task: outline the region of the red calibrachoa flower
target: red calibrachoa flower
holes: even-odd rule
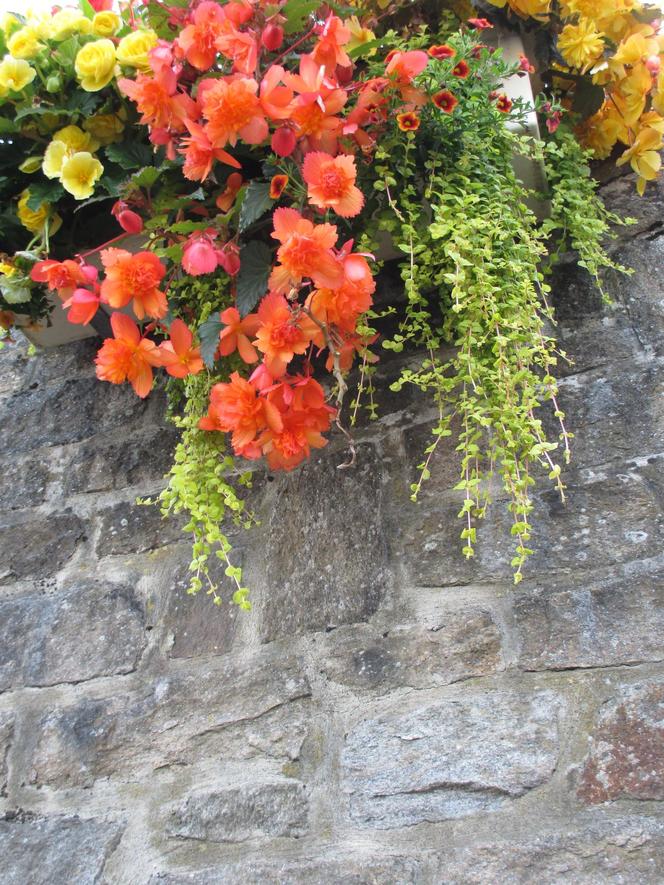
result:
[[[458,104],[458,100],[450,90],[442,90],[432,96],[432,102],[441,110],[446,113],[451,113]]]
[[[193,346],[193,334],[186,324],[180,319],[175,319],[169,329],[170,340],[162,342],[159,346],[161,357],[161,364],[172,377],[182,378],[200,373],[204,367],[199,348]]]
[[[468,18],[468,24],[473,28],[479,30],[492,29],[494,26],[490,21],[485,18]]]
[[[321,209],[333,209],[341,217],[353,217],[359,214],[364,204],[364,195],[355,185],[357,173],[354,156],[340,155],[333,157],[323,152],[310,152],[305,157],[303,168],[303,177],[308,186],[308,197],[310,204]]]
[[[497,109],[503,113],[508,113],[512,110],[513,103],[506,94],[498,94],[495,105]]]
[[[452,70],[453,75],[459,78],[464,79],[468,76],[470,72],[470,68],[468,64],[465,60],[461,60],[456,64]]]
[[[111,317],[111,326],[115,337],[105,340],[95,359],[97,378],[115,384],[121,384],[128,380],[139,397],[144,398],[150,393],[153,381],[152,367],[161,365],[162,355],[154,342],[142,337],[137,325],[131,318],[116,311]]]
[[[269,193],[270,199],[277,200],[280,198],[288,184],[289,180],[289,176],[284,174],[279,174],[272,177],[270,184]]]
[[[134,254],[122,249],[109,248],[101,251],[101,259],[106,272],[106,277],[101,285],[101,300],[115,308],[121,308],[127,305],[133,300],[133,309],[138,319],[142,319],[146,316],[158,319],[163,317],[169,312],[165,294],[158,287],[166,272],[166,268],[153,252],[145,251]]]
[[[453,58],[456,54],[456,50],[452,47],[446,44],[439,45],[435,45],[430,47],[427,51],[430,57],[439,60],[443,60]]]
[[[406,112],[397,115],[397,123],[399,128],[403,131],[416,131],[420,125],[420,118],[416,112]]]

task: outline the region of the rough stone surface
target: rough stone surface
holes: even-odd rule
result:
[[[106,821],[83,820],[76,817],[60,817],[37,819],[20,817],[0,822],[0,853],[3,870],[2,878],[4,885],[56,885],[67,883],[79,885],[96,885],[101,879],[106,860],[119,841],[123,828],[118,824]]]
[[[574,436],[564,507],[542,482],[533,487],[533,554],[518,588],[512,584],[510,518],[499,493],[478,533],[477,556],[469,562],[459,552],[458,456],[453,438],[441,441],[417,505],[408,496],[435,416],[430,399],[411,386],[391,392],[388,385],[420,355],[384,353],[376,371],[380,420],[359,416],[356,467],[339,470],[347,455],[339,433],[311,462],[287,475],[268,476],[260,466],[246,503],[260,523],[248,533],[230,525],[234,562],[243,566],[253,611],[238,611],[221,561],[216,567],[223,605],[204,594],[188,597],[190,550],[179,521],[164,522],[156,508],[135,506],[134,500],[158,493],[176,433],[165,420],[162,390],[141,401],[128,386],[101,384],[94,379],[95,340],[28,355],[21,344],[0,351],[0,885],[583,885],[661,885],[664,839],[664,321],[662,182],[636,197],[632,179],[613,175],[603,189],[615,208],[641,217],[610,248],[635,274],[606,279],[611,306],[593,289],[588,275],[566,259],[551,278],[560,342],[572,361],[560,364],[560,401]],[[379,279],[377,298],[383,306],[402,302],[397,273],[388,266]],[[557,434],[555,419],[542,413],[549,432]]]
[[[345,456],[337,452],[328,453],[306,465],[297,475],[280,476],[273,482],[266,502],[269,516],[265,546],[261,548],[261,560],[270,564],[265,572],[266,598],[262,613],[261,635],[264,642],[312,629],[322,629],[365,620],[377,609],[388,581],[386,541],[381,523],[381,488],[379,459],[374,447],[363,445],[358,450],[358,466],[352,473],[337,470]],[[294,550],[303,554],[293,558]]]
[[[79,543],[85,539],[85,527],[81,520],[73,514],[63,513],[54,516],[46,520],[42,518],[17,516],[0,522],[0,533],[3,541],[0,556],[0,584],[22,578],[41,578],[53,575],[71,558]]]
[[[169,835],[185,839],[208,840],[214,842],[243,842],[249,839],[266,836],[297,838],[303,836],[307,831],[308,804],[302,784],[292,781],[254,783],[209,792],[202,792],[189,796],[186,801],[172,812],[169,823]]]
[[[146,642],[143,627],[143,611],[132,590],[125,586],[85,583],[48,596],[40,595],[14,596],[0,601],[0,691],[19,686],[42,686],[65,682],[80,682],[94,677],[131,672]]]
[[[344,787],[350,798],[350,816],[361,824],[386,828],[448,819],[501,808],[505,802],[547,782],[555,769],[559,751],[560,699],[550,692],[525,697],[513,692],[494,691],[481,694],[471,694],[426,706],[420,705],[406,714],[399,710],[362,722],[348,735],[342,757]]]
[[[589,753],[583,767],[578,792],[579,797],[588,804],[596,804],[621,799],[664,800],[664,681],[632,686],[607,702],[600,711],[591,739]]]
[[[163,873],[155,875],[148,885],[380,885],[415,885],[423,880],[423,864],[418,860],[405,856],[390,856],[388,852],[374,856],[343,850],[339,847],[328,857],[309,857],[298,860],[291,860],[276,856],[268,860],[257,858],[238,863],[225,863],[216,868],[211,868],[189,873]]]

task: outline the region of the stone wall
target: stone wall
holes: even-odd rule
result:
[[[662,193],[638,202],[630,182],[615,180],[604,187],[612,206],[642,216],[617,251],[636,273],[612,284],[616,304],[604,307],[581,272],[563,266],[554,283],[563,346],[576,362],[563,370],[562,401],[576,435],[567,506],[546,490],[537,495],[537,550],[522,586],[511,587],[505,517],[497,509],[486,522],[476,560],[468,563],[458,553],[454,452],[443,451],[419,505],[411,505],[407,490],[427,436],[427,407],[412,393],[384,396],[380,422],[361,427],[357,468],[339,472],[340,445],[289,476],[258,476],[251,500],[263,524],[236,539],[255,605],[248,615],[184,593],[188,552],[177,522],[162,522],[156,509],[134,506],[135,497],[158,488],[174,443],[159,394],[142,403],[131,392],[94,381],[88,344],[62,348],[31,358],[13,348],[0,354],[0,854],[3,885],[329,883],[662,883],[664,856],[664,568],[662,499],[664,307]]]

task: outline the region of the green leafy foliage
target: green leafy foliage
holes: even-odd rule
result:
[[[64,196],[65,192],[59,181],[46,179],[41,178],[35,181],[31,181],[29,188],[28,208],[34,211],[38,211],[41,205],[45,203],[49,203],[54,204]]]
[[[153,159],[153,152],[149,145],[138,142],[123,142],[108,145],[105,149],[106,155],[110,161],[117,164],[124,170],[142,169],[142,168],[150,165]]]
[[[270,195],[270,182],[252,181],[246,189],[242,202],[240,212],[238,229],[240,233],[244,232],[247,228],[261,217],[273,205],[273,201]]]
[[[263,242],[254,240],[243,246],[240,251],[241,266],[237,279],[237,307],[242,318],[251,312],[268,290],[268,280],[272,266],[273,254],[271,249]]]
[[[200,342],[201,355],[204,362],[209,368],[213,366],[216,351],[219,345],[219,335],[223,327],[221,321],[215,318],[210,318],[199,326],[198,331]]]

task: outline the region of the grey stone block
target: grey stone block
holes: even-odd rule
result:
[[[0,600],[0,691],[21,686],[41,686],[67,682],[81,682],[98,676],[127,673],[133,670],[146,642],[143,610],[130,587],[86,582],[49,596],[41,595],[15,596]]]
[[[180,838],[219,842],[240,843],[250,839],[273,837],[297,838],[305,835],[308,829],[308,803],[304,786],[296,781],[279,780],[245,784],[194,793],[170,813],[168,828],[169,835]]]
[[[51,514],[47,517],[26,513],[4,518],[0,524],[0,537],[2,541],[0,552],[0,584],[23,578],[41,578],[55,575],[73,555],[79,543],[85,539],[85,526],[78,517],[70,513]]]
[[[559,721],[563,703],[555,693],[548,691],[532,694],[496,690],[479,693],[475,691],[426,705],[421,703],[405,713],[401,707],[360,723],[348,733],[342,755],[343,790],[349,795],[351,820],[363,827],[392,828],[445,820],[500,809],[508,802],[547,782],[555,769],[559,751]]]
[[[123,502],[101,510],[98,515],[101,525],[96,547],[97,556],[121,555],[146,552],[182,540],[185,521],[182,517],[170,516],[164,519],[158,505],[140,505],[134,502]]]

